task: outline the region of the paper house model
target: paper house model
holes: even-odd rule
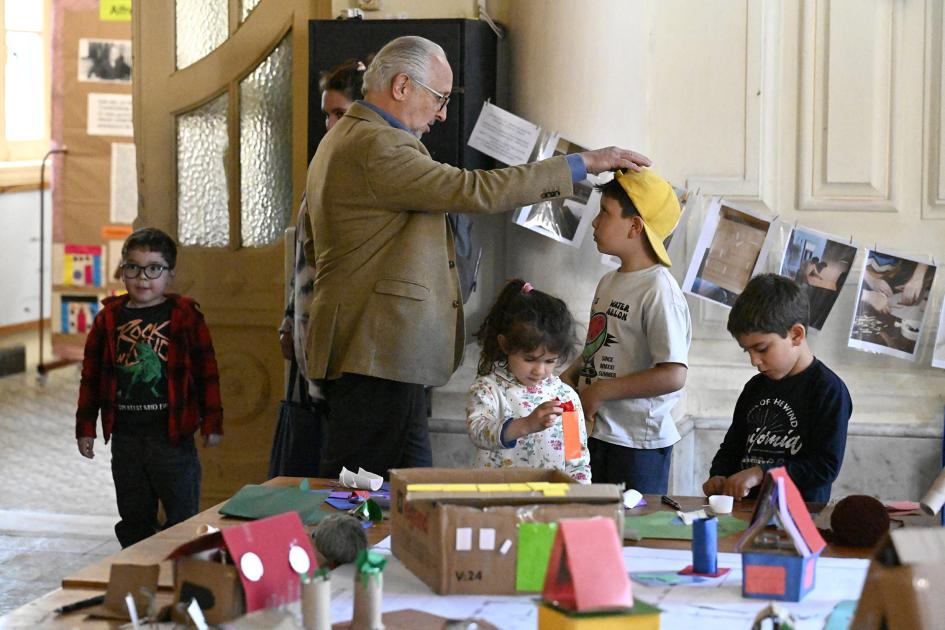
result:
[[[735,548],[742,554],[743,582],[743,597],[760,598],[787,601],[800,601],[815,585],[816,562],[826,544],[816,528],[799,491],[783,467],[767,471],[751,522]],[[772,521],[778,528],[767,527]]]
[[[559,521],[547,568],[542,600],[539,604],[539,630],[594,630],[610,628],[659,628],[659,610],[639,601],[635,607],[629,578],[623,561],[622,543],[612,518],[591,518],[587,519],[563,519]]]
[[[866,630],[879,630],[884,627],[890,630],[929,630],[940,627],[945,616],[945,598],[941,597],[945,589],[945,528],[939,527],[930,528],[908,527],[890,531],[877,548],[871,562],[851,627]]]
[[[167,558],[174,561],[175,602],[196,598],[209,623],[218,623],[255,610],[286,605],[300,598],[300,575],[309,573],[318,566],[310,539],[297,512],[286,513],[226,528],[195,539],[175,549]]]

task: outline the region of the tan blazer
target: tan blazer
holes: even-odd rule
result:
[[[309,167],[307,187],[310,220],[315,239],[316,270],[307,345],[308,377],[333,379],[349,372],[409,383],[443,385],[461,361],[464,345],[464,319],[452,239],[445,212],[499,213],[544,199],[572,195],[571,171],[564,156],[529,165],[486,171],[468,171],[434,161],[422,143],[410,133],[392,126],[369,107],[357,102],[322,140]]]

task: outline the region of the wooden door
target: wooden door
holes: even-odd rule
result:
[[[133,109],[138,172],[139,210],[136,226],[160,227],[179,239],[180,251],[174,290],[195,297],[200,303],[213,337],[221,374],[225,438],[221,447],[201,451],[204,470],[202,507],[221,501],[244,484],[263,482],[284,378],[276,331],[284,308],[283,231],[290,224],[304,187],[306,168],[308,57],[308,19],[331,17],[331,0],[151,0],[133,4]]]

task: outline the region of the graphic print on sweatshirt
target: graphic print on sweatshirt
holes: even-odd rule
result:
[[[795,412],[789,403],[779,398],[763,398],[747,412],[745,454],[741,460],[742,470],[758,465],[782,465],[788,457],[797,455],[803,448],[803,442],[798,432],[798,421]]]
[[[141,314],[134,313],[118,325],[116,345],[116,362],[118,370],[118,390],[116,400],[118,410],[126,412],[158,412],[168,409],[166,369],[170,324],[169,309],[158,306],[153,309],[143,309]]]

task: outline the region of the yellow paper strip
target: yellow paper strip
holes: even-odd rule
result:
[[[510,484],[504,483],[489,483],[485,484],[477,484],[478,490],[481,492],[506,492],[510,491]]]

